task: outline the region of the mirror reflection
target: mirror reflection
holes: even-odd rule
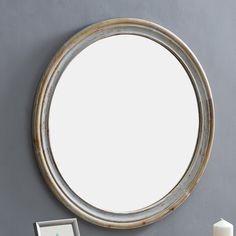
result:
[[[199,119],[197,99],[190,78],[181,64],[166,48],[147,38],[133,35],[118,35],[99,40],[89,46],[77,55],[68,65],[62,75],[53,94],[49,116],[49,136],[51,149],[56,165],[64,180],[74,192],[86,202],[100,209],[117,213],[134,211],[149,206],[162,198],[175,187],[182,177],[190,164],[196,144],[198,135]]]

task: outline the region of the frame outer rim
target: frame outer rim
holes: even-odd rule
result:
[[[177,208],[187,199],[194,189],[205,171],[210,155],[212,147],[215,127],[215,120],[213,98],[207,78],[198,60],[186,44],[170,31],[159,25],[145,20],[132,18],[119,18],[115,19],[112,19],[100,22],[87,27],[70,38],[57,52],[51,61],[42,77],[37,90],[34,103],[32,125],[33,144],[35,151],[38,164],[45,181],[51,190],[58,199],[60,201],[75,214],[88,221],[97,225],[110,228],[123,229],[138,228],[155,222],[165,217]],[[58,65],[67,52],[80,41],[81,41],[90,35],[102,30],[103,28],[116,27],[120,27],[123,26],[134,26],[151,29],[160,32],[179,45],[191,61],[203,82],[207,93],[208,101],[207,101],[209,116],[208,124],[210,132],[205,156],[202,164],[195,176],[192,183],[181,197],[165,210],[145,219],[136,221],[124,222],[112,222],[98,218],[95,216],[75,206],[66,195],[66,194],[57,184],[50,170],[46,160],[44,151],[42,147],[41,118],[42,107],[44,102],[44,95],[47,88],[47,85],[51,77],[57,70]]]

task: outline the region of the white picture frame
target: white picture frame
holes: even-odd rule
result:
[[[65,219],[46,221],[38,222],[34,223],[35,235],[38,236],[80,236],[80,234],[77,220],[76,218],[72,218],[70,219]]]

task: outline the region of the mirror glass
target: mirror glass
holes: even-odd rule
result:
[[[107,211],[119,213],[134,211],[147,207],[161,199],[174,188],[183,176],[191,161],[195,148],[198,136],[199,122],[199,114],[197,101],[194,89],[190,79],[184,68],[174,55],[158,43],[144,37],[133,35],[118,35],[102,39],[92,44],[76,55],[63,72],[54,92],[50,108],[48,124],[51,150],[57,167],[62,177],[75,194],[88,203],[100,209]]]

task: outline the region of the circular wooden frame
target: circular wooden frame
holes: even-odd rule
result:
[[[76,34],[70,39],[64,45],[55,55],[43,76],[36,95],[34,107],[33,122],[33,141],[38,163],[42,173],[48,185],[55,195],[66,207],[79,216],[88,221],[104,227],[115,228],[134,228],[146,225],[161,219],[181,205],[185,201],[199,181],[204,171],[208,161],[213,141],[214,131],[214,112],[212,96],[204,71],[196,58],[188,47],[176,36],[166,29],[158,25],[144,20],[125,18],[118,18],[100,22],[88,27]],[[177,185],[163,198],[155,203],[143,209],[126,213],[119,213],[107,212],[94,207],[86,202],[74,193],[66,183],[56,167],[50,147],[48,132],[48,119],[51,100],[58,81],[65,68],[74,57],[81,51],[89,45],[100,39],[121,34],[130,34],[142,36],[155,41],[163,46],[171,52],[179,61],[183,66],[188,74],[194,88],[198,102],[199,114],[199,131],[198,138],[194,153],[190,164],[184,175]]]

